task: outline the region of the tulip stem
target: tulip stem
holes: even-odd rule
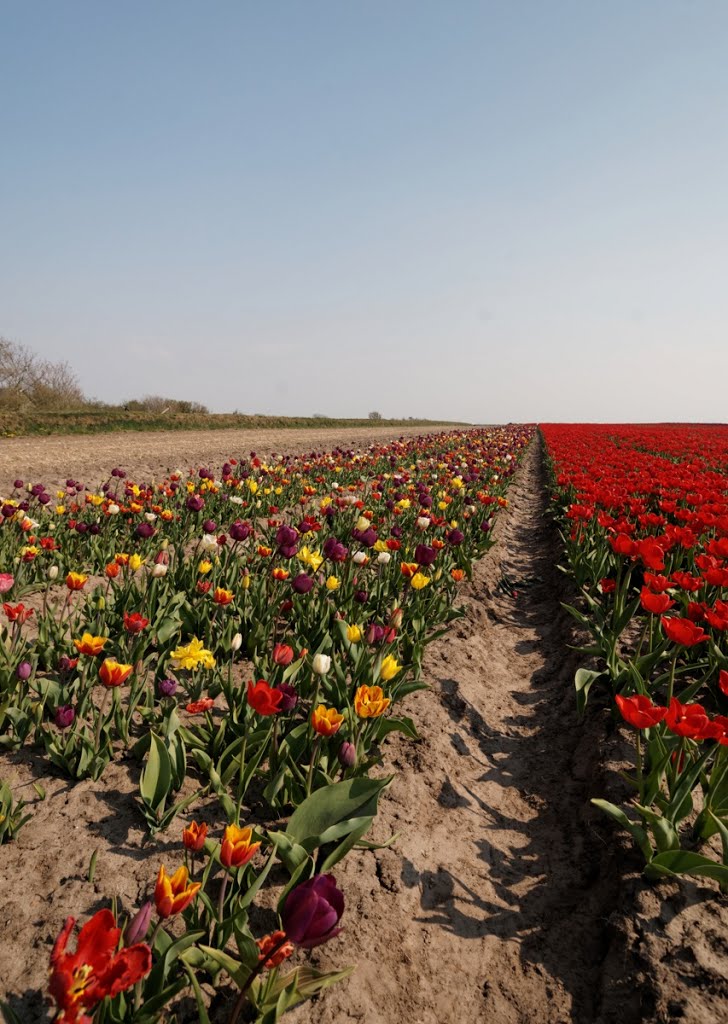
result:
[[[317,736],[313,746],[307,779],[306,790],[307,796],[310,796],[312,786],[315,767],[318,759],[318,754],[320,746],[321,737]]]
[[[230,1018],[228,1024],[237,1024],[245,1001],[246,994],[256,977],[261,973],[265,966],[283,946],[288,940],[284,933],[283,938],[275,945],[272,947],[265,958],[261,958],[258,964],[251,972],[245,984],[241,989],[235,1004]]]
[[[94,750],[96,754],[98,754],[100,739],[104,718],[106,706],[107,705],[110,692],[110,688],[106,688],[102,702],[99,709],[94,738]]]

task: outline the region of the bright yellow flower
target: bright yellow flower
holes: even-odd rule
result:
[[[355,710],[358,716],[362,718],[373,718],[381,716],[384,713],[391,702],[390,698],[385,698],[381,687],[362,685],[357,690],[355,695],[354,704]]]
[[[136,572],[140,568],[144,561],[138,554],[132,554],[129,558],[128,565],[131,572]]]
[[[411,586],[416,590],[420,590],[426,587],[431,582],[430,578],[419,572],[417,572],[411,579]]]
[[[355,644],[360,642],[362,638],[362,630],[357,624],[348,625],[347,632],[347,638],[350,643]]]
[[[79,654],[96,656],[101,652],[108,638],[100,636],[95,636],[85,631],[81,638],[73,640],[74,646]]]
[[[332,575],[327,578],[326,582],[326,586],[327,590],[331,591],[335,591],[339,589],[341,585],[340,580],[336,577]]]
[[[200,667],[207,669],[215,668],[215,660],[212,652],[204,648],[203,641],[194,637],[188,644],[175,649],[171,654],[173,668],[193,671]]]
[[[206,575],[211,571],[213,567],[212,562],[203,558],[198,565],[198,571],[200,575]]]
[[[249,490],[251,494],[255,495],[259,491],[259,486],[257,482],[253,479],[249,479],[247,485]]]
[[[55,510],[57,515],[61,515],[65,514],[66,509],[64,505],[61,504],[56,506]]]
[[[310,550],[307,546],[303,546],[299,552],[297,558],[303,563],[311,567],[315,573],[323,562],[323,558],[319,552]]]
[[[401,671],[401,666],[393,655],[387,655],[382,662],[379,675],[382,680],[389,681]]]

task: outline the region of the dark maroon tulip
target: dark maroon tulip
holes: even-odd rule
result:
[[[2,515],[6,518],[10,518],[16,514],[18,510],[16,506],[7,503],[2,506]]]
[[[201,511],[205,503],[203,498],[199,495],[196,494],[189,497],[186,502],[186,506],[190,511],[197,512]]]
[[[95,536],[100,533],[100,527],[98,523],[94,523],[89,526],[89,533]]]
[[[251,527],[246,523],[236,520],[230,527],[228,532],[233,541],[241,542],[247,539],[251,533]]]
[[[14,482],[14,488],[17,489],[22,489],[24,485],[24,481],[20,479],[16,479]]]
[[[282,914],[282,925],[288,939],[303,948],[313,948],[326,942],[340,933],[341,929],[337,927],[344,911],[344,896],[337,886],[333,875],[327,874],[317,876],[295,887],[286,898]]]
[[[50,495],[44,492],[39,494],[37,499],[40,504],[45,505],[49,504],[51,500]]]
[[[284,695],[279,707],[279,712],[288,712],[294,709],[298,701],[298,695],[294,687],[288,683],[282,683],[273,688]]]
[[[353,595],[354,599],[357,603],[364,604],[368,601],[368,592],[361,590],[356,590]]]
[[[490,529],[490,524],[489,520],[486,520],[482,521],[480,529],[484,532],[488,532]]]
[[[202,528],[205,533],[210,534],[214,533],[216,531],[217,525],[214,520],[208,519],[202,523]]]
[[[418,565],[428,567],[434,564],[436,557],[435,549],[425,544],[419,544],[415,547],[414,558]]]
[[[35,484],[31,489],[31,494],[36,497],[44,492],[45,489],[43,484]]]
[[[464,534],[459,529],[453,528],[446,535],[447,542],[452,546],[458,546],[464,541]]]
[[[151,523],[147,522],[142,522],[137,525],[135,531],[136,536],[143,539],[149,539],[155,534],[155,530]]]
[[[336,537],[331,536],[324,542],[323,549],[323,553],[326,558],[332,561],[337,562],[344,561],[349,551],[344,544],[339,541]]]
[[[314,584],[312,579],[305,573],[301,573],[293,579],[292,586],[295,592],[301,594],[306,594],[310,592]]]
[[[88,524],[84,522],[76,523],[75,528],[76,532],[80,534],[85,534],[88,530]]]
[[[281,525],[277,530],[275,539],[278,547],[287,547],[296,544],[298,537],[298,532],[295,528],[285,525]]]
[[[378,538],[374,529],[371,527],[363,531],[355,529],[352,532],[353,536],[366,548],[372,548],[376,543]]]
[[[75,711],[71,705],[61,705],[55,710],[54,720],[57,727],[61,729],[69,728],[72,724],[75,718]]]

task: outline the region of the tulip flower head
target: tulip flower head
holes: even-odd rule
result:
[[[338,926],[344,911],[344,896],[337,886],[333,875],[327,874],[317,876],[295,887],[286,898],[281,916],[284,930],[289,940],[295,944],[304,948],[313,948],[326,942],[338,935],[341,930]]]
[[[382,688],[378,686],[372,686],[362,685],[357,689],[354,700],[354,705],[357,715],[362,718],[373,718],[381,716],[386,710],[391,702],[390,698],[385,698]]]
[[[311,723],[314,730],[317,734],[327,737],[336,733],[340,729],[345,717],[334,708],[328,708],[323,705],[319,705],[313,711],[311,717]]]
[[[155,886],[154,899],[157,911],[160,917],[165,919],[182,912],[188,907],[201,887],[201,883],[188,883],[188,869],[183,865],[171,876],[167,874],[164,866],[160,866],[159,872]]]
[[[76,922],[73,917],[67,918],[52,950],[49,990],[59,1009],[58,1021],[64,1024],[72,1024],[90,1019],[86,1016],[103,998],[112,997],[131,988],[148,974],[152,965],[151,949],[144,943],[133,944],[117,951],[121,933],[110,910],[102,908],[81,929],[77,939],[75,952],[70,952],[67,947]]]
[[[248,827],[242,828],[230,823],[225,830],[220,852],[220,862],[226,867],[238,868],[245,865],[253,858],[260,847],[261,842],[252,842],[252,828]]]

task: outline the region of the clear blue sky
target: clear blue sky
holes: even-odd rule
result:
[[[503,0],[499,2],[362,0],[271,2],[0,0],[0,334],[74,366],[88,394],[112,401],[154,393],[199,400],[219,411],[451,417],[473,421],[728,419],[728,7],[726,0]]]

